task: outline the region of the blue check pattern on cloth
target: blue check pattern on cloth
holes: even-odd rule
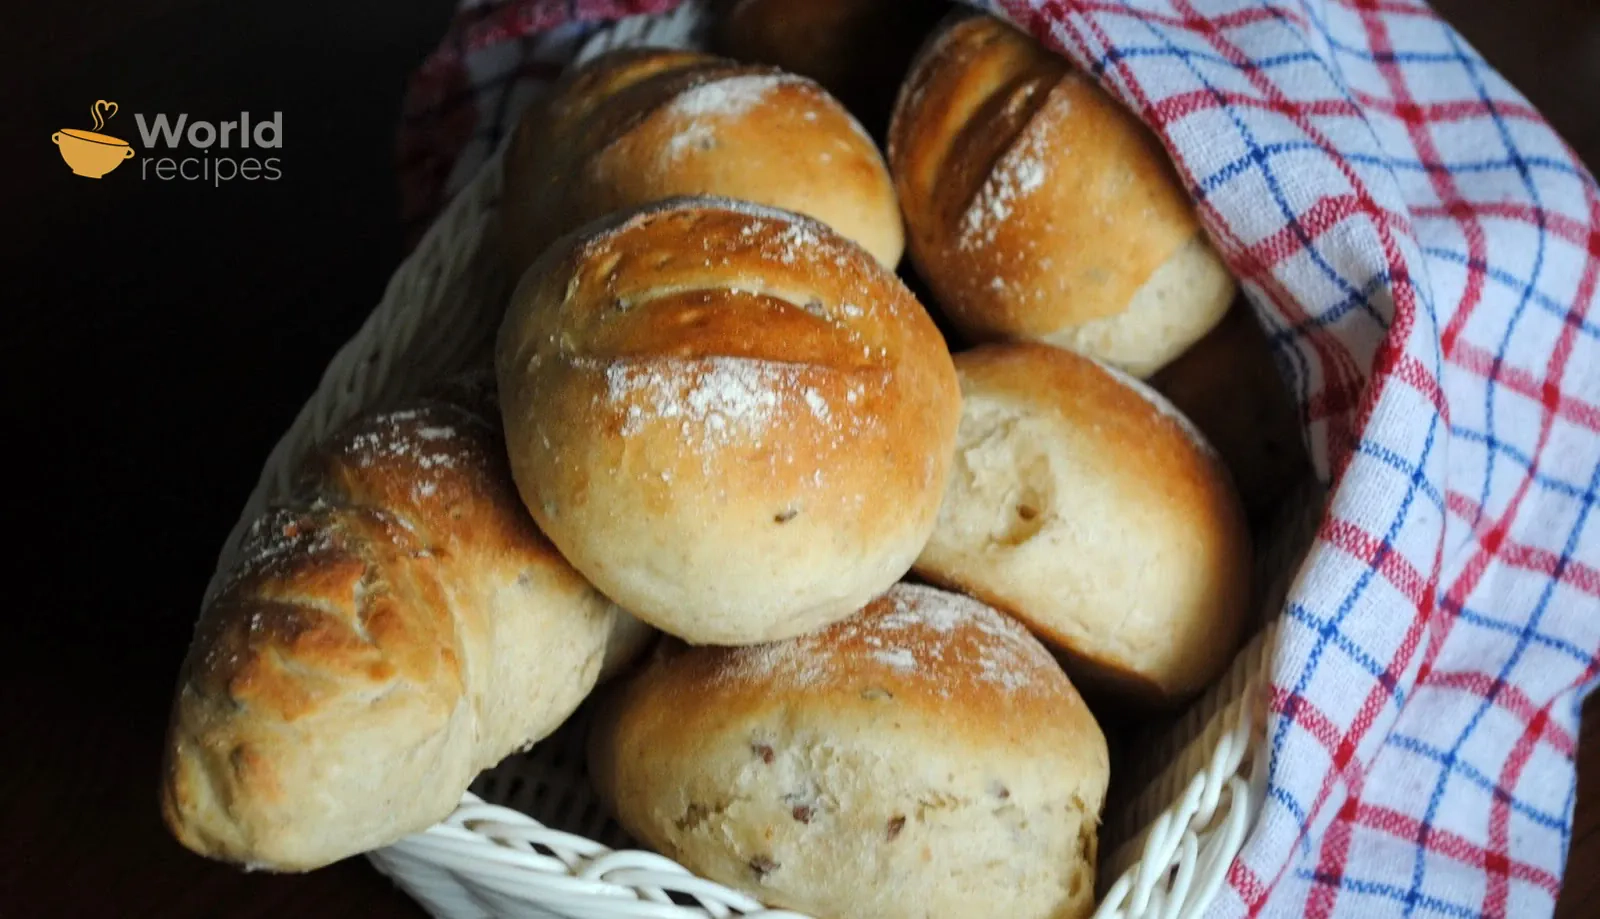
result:
[[[1600,193],[1592,176],[1531,106],[1424,3],[1407,0],[975,0],[1089,71],[1158,133],[1197,203],[1207,231],[1240,280],[1297,400],[1315,464],[1331,495],[1313,550],[1288,599],[1271,677],[1268,802],[1210,913],[1215,916],[1538,916],[1552,913],[1570,840],[1579,704],[1600,670],[1600,523],[1593,512],[1600,481],[1600,317],[1592,316],[1600,267]],[[527,104],[599,21],[675,7],[675,0],[470,0],[410,88],[401,152],[410,217],[424,221],[469,178]]]

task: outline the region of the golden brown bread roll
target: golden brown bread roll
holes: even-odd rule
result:
[[[901,218],[888,172],[876,147],[846,110],[813,81],[764,66],[746,65],[700,53],[659,49],[624,49],[599,56],[564,78],[546,105],[530,107],[517,129],[505,161],[503,229],[512,269],[518,274],[556,238],[602,216],[676,196],[715,195],[747,200],[808,214],[854,240],[891,268],[898,262],[904,245]]]
[[[609,596],[647,622],[694,643],[740,644],[789,637],[847,616],[900,577],[921,549],[937,513],[959,414],[959,396],[951,358],[927,314],[891,271],[818,222],[787,212],[718,199],[682,199],[613,218],[552,246],[515,292],[497,344],[497,368],[513,473],[528,508],[568,560]]]
[[[953,467],[937,526],[915,568],[930,581],[961,589],[1015,615],[1058,651],[1077,685],[1143,705],[1164,705],[1184,699],[1213,679],[1231,661],[1247,613],[1251,548],[1243,515],[1225,469],[1199,433],[1158,395],[1136,380],[1066,351],[1039,344],[988,345],[956,356],[964,406]]]
[[[453,394],[347,424],[305,459],[290,498],[259,517],[248,531],[239,560],[208,596],[183,670],[173,710],[161,790],[164,819],[181,842],[198,853],[258,868],[304,871],[393,841],[447,817],[476,773],[552,731],[593,687],[619,612],[562,560],[525,512],[511,482],[496,416]]]
[[[1296,407],[1272,359],[1268,342],[1246,303],[1239,302],[1217,327],[1152,378],[1151,383],[1203,432],[1230,469],[1251,522],[1261,524],[1271,517],[1283,500],[1310,471]]]
[[[1098,816],[1108,781],[1107,743],[1085,704],[1045,649],[1020,626],[975,600],[928,587],[901,584],[831,628],[784,642],[740,648],[689,648],[666,642],[639,674],[603,703],[591,733],[590,776],[625,830],[707,878],[744,890],[766,903],[832,919],[1074,919],[1092,911]]]
[[[1010,26],[989,16],[954,17],[924,47],[902,89],[889,133],[889,160],[905,215],[912,260],[955,325],[974,341],[1031,339],[1066,347],[1145,377],[1185,349],[1221,319],[1234,293],[1234,283],[1203,235],[1184,189],[1154,137],[1082,72]]]
[[[944,13],[948,5],[932,0],[809,0],[800,4],[789,0],[733,0],[717,23],[720,51],[737,60],[764,63],[814,79],[847,106],[876,135],[885,129],[897,90],[916,51],[926,35]]]

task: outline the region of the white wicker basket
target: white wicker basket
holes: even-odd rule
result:
[[[573,919],[680,919],[739,916],[805,919],[704,879],[659,854],[628,849],[629,840],[602,811],[586,780],[582,758],[585,712],[525,754],[515,755],[480,777],[447,821],[368,855],[372,863],[440,919],[487,919],[491,917],[569,917]],[[1126,758],[1146,764],[1147,781],[1119,769],[1101,831],[1100,917],[1197,917],[1210,904],[1260,808],[1266,766],[1259,758],[1263,719],[1261,683],[1270,661],[1275,629],[1268,623],[1238,656],[1229,672],[1183,716],[1143,742]],[[391,278],[380,303],[357,334],[334,356],[317,389],[273,450],[219,561],[219,571],[232,561],[245,526],[286,489],[293,466],[312,443],[366,409],[415,392],[445,374],[485,361],[510,287],[491,244],[501,179],[498,153],[447,209]],[[694,46],[704,32],[705,16],[694,2],[669,15],[625,20],[596,36],[578,56],[582,60],[607,47],[629,44]],[[1294,571],[1319,502],[1308,497],[1265,555],[1270,613],[1280,606],[1284,576]]]

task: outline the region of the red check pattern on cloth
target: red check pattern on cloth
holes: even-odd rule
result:
[[[1593,178],[1532,107],[1424,3],[1396,0],[972,0],[1028,31],[1096,76],[1160,135],[1199,206],[1205,227],[1241,281],[1297,399],[1319,474],[1333,486],[1317,542],[1287,601],[1270,687],[1268,799],[1212,915],[1535,916],[1552,913],[1570,840],[1579,703],[1600,669],[1600,375],[1600,318],[1593,315],[1600,275],[1600,193]],[[403,145],[413,215],[427,215],[473,173],[525,102],[597,20],[675,6],[675,2],[523,2],[466,4],[445,46],[422,68],[411,91]]]

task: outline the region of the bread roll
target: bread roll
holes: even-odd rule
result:
[[[619,612],[567,565],[535,528],[512,486],[496,418],[466,404],[425,398],[405,409],[366,417],[340,429],[301,465],[290,499],[260,516],[249,529],[238,561],[207,598],[180,680],[171,722],[161,792],[165,820],[182,844],[201,854],[258,868],[305,871],[394,841],[446,817],[476,773],[552,731],[593,687]]]
[[[1231,472],[1251,522],[1260,526],[1271,518],[1282,501],[1310,471],[1296,406],[1272,360],[1268,342],[1246,303],[1239,302],[1213,331],[1150,379],[1152,384],[1200,429],[1221,456]]]
[[[944,13],[947,5],[933,0],[810,0],[801,4],[788,0],[733,0],[718,21],[718,42],[723,53],[735,59],[767,64],[814,79],[847,106],[877,136],[885,129],[897,90],[918,47]]]
[[[813,81],[767,67],[742,64],[700,53],[658,49],[626,49],[599,56],[564,79],[545,106],[532,106],[519,125],[505,161],[504,232],[513,270],[519,273],[558,237],[604,215],[676,196],[715,195],[751,201],[808,214],[858,243],[891,268],[903,252],[903,229],[893,187],[878,149],[846,110]]]
[[[1206,240],[1183,188],[1155,137],[1086,75],[1015,29],[989,16],[954,18],[922,50],[901,92],[889,133],[889,158],[907,223],[912,259],[957,327],[973,341],[1037,339],[1103,360],[1141,377],[1152,373],[1203,335],[1226,311],[1236,286]]]
[[[898,585],[853,617],[818,633],[771,645],[737,648],[667,648],[601,706],[591,736],[590,776],[624,828],[643,842],[708,878],[745,891],[767,904],[830,919],[1072,919],[1092,912],[1098,816],[1109,778],[1105,737],[1076,691],[1042,646],[1017,624],[972,599],[922,586]]]
[[[604,683],[626,673],[644,654],[660,635],[656,630],[620,608],[616,608],[613,625],[606,642],[604,654],[598,676],[599,682]]]
[[[1225,469],[1201,436],[1165,400],[1136,381],[1069,352],[1038,344],[989,345],[956,357],[964,403],[954,465],[936,528],[915,569],[931,582],[959,588],[1019,617],[1061,653],[1077,685],[1147,706],[1178,702],[1203,687],[1227,665],[1236,647],[1247,611],[1251,551],[1245,522]]]
[[[601,590],[647,622],[694,643],[741,644],[789,637],[847,616],[902,575],[922,548],[936,516],[959,418],[959,394],[950,356],[924,310],[889,270],[818,222],[785,212],[724,200],[686,198],[617,217],[553,246],[518,287],[499,335],[497,365],[513,472],[525,502],[562,553]]]

